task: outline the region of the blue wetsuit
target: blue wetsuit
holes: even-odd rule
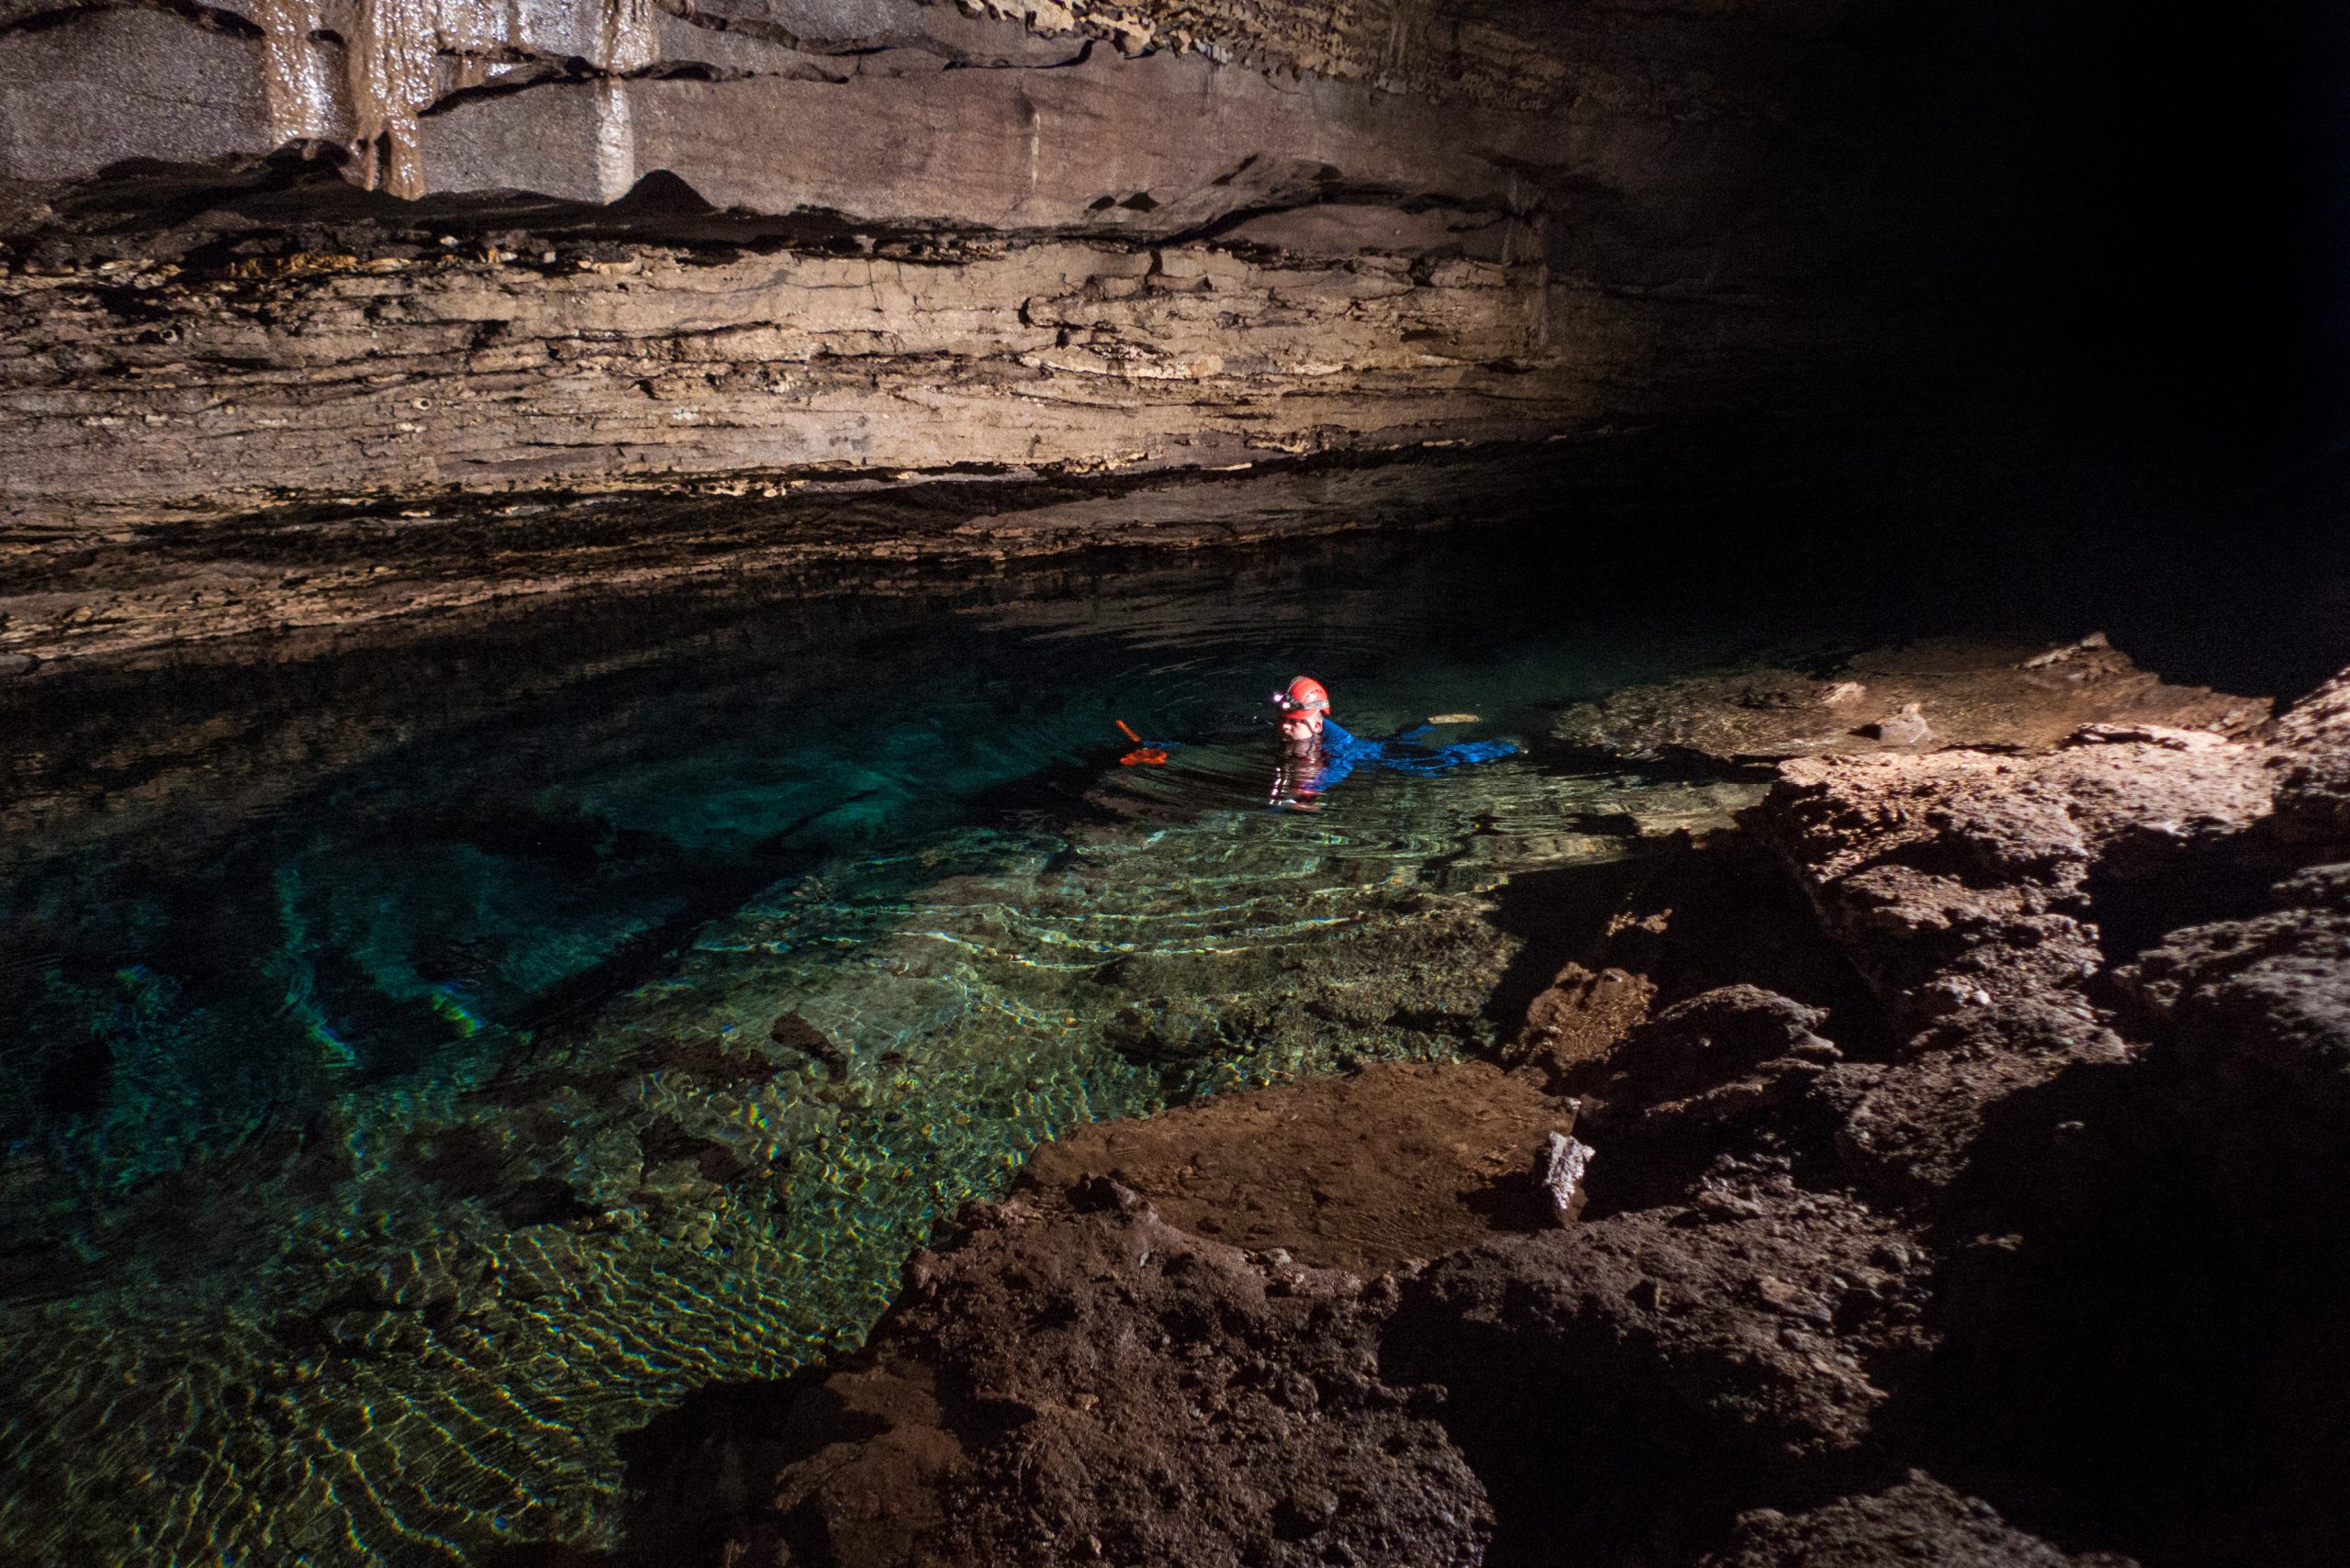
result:
[[[1417,776],[1428,776],[1515,754],[1518,749],[1513,742],[1496,740],[1460,742],[1436,748],[1422,748],[1415,744],[1435,726],[1423,724],[1382,741],[1360,738],[1326,715],[1319,738],[1321,766],[1310,782],[1297,790],[1300,795],[1315,795],[1336,786],[1359,767],[1373,767]]]

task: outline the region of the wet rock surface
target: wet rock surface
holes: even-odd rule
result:
[[[1934,640],[1853,655],[1821,672],[1768,667],[1629,688],[1565,713],[1554,731],[1560,740],[1607,755],[1638,758],[1692,758],[1710,763],[1768,765],[1793,757],[1965,748],[2013,753],[2049,750],[2087,725],[2158,725],[2240,734],[2266,718],[2266,705],[2199,688],[2175,686],[2137,666],[2099,634],[2053,649]]]
[[[1708,1564],[2327,1562],[2344,1523],[2331,1477],[2350,1455],[2338,1394],[2350,1384],[2350,1249],[2340,1215],[2344,878],[2274,805],[2333,754],[2310,737],[2332,688],[2277,740],[2141,724],[2072,732],[2051,749],[1791,761],[1737,836],[1666,861],[1576,915],[1588,939],[1508,1053],[1519,1067],[1406,1067],[1214,1100],[1152,1122],[1092,1127],[1038,1155],[1021,1197],[974,1212],[945,1252],[923,1255],[850,1380],[901,1357],[943,1385],[1010,1391],[941,1417],[933,1543],[984,1544],[996,1560],[1549,1562]],[[1465,1220],[1460,1179],[1545,1125],[1596,1148],[1580,1223],[1497,1207],[1474,1215],[1486,1233],[1427,1262],[1356,1241],[1337,1272],[1327,1216],[1343,1192],[1348,1235],[1390,1234],[1410,1248]],[[1818,912],[1807,943],[1863,976],[1874,1005],[1734,935],[1784,924],[1780,910],[1725,872],[1733,844],[1765,846]],[[1351,1432],[1386,1444],[1383,1460],[1269,1414],[1225,1417],[1222,1438],[1190,1446],[1235,1406],[1234,1335]],[[733,1530],[773,1562],[921,1561],[936,1544],[866,1560],[843,1543],[775,1550],[813,1473],[803,1462]],[[1093,1394],[1136,1417],[1124,1436],[1101,1431]],[[1112,1354],[1126,1389],[1076,1388]],[[1245,1225],[1247,1252],[1201,1234],[1229,1220]],[[1169,1319],[1169,1305],[1214,1300],[1220,1316]],[[1087,1344],[1039,1344],[1080,1322]],[[1393,1168],[1362,1180],[1366,1149]]]

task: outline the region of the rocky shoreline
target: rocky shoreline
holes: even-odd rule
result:
[[[1670,840],[1640,869],[1556,898],[1555,923],[1582,946],[1499,1063],[1386,1065],[1078,1130],[1036,1153],[1009,1198],[968,1208],[938,1251],[923,1251],[864,1351],[784,1384],[709,1390],[641,1436],[628,1560],[873,1565],[929,1562],[1970,1564],[2322,1562],[2340,1540],[2350,1286],[2340,1208],[2350,887],[2350,674],[2267,722],[2259,705],[2155,683],[2094,643],[1997,664],[1900,702],[1930,733],[1902,741],[1859,719],[1849,671],[1747,707],[1726,742],[1697,685],[1569,714],[1564,732],[1749,769],[1778,756],[1768,793],[1728,831]],[[1528,1175],[1555,1133],[1591,1150],[1576,1219]]]

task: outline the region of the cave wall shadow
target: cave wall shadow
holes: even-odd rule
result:
[[[2339,1204],[2350,1170],[2329,1116],[2279,1083],[2221,1083],[2188,1074],[2160,1052],[2137,1062],[2078,1066],[1997,1104],[1936,1235],[1935,1325],[1945,1336],[1934,1356],[1878,1416],[1877,1442],[1989,1501],[2015,1523],[2071,1549],[2118,1548],[2153,1568],[2243,1568],[2335,1563],[2350,1529],[2350,1350],[2339,1329],[2350,1317],[2350,1218]]]

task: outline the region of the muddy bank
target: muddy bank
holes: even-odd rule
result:
[[[2321,1563],[2340,1539],[2350,1291],[2343,1219],[2344,991],[2345,677],[2268,723],[2252,704],[2154,686],[2098,650],[2117,708],[2054,735],[2036,709],[1993,750],[1907,748],[1790,759],[1735,829],[1540,888],[1566,965],[1497,1064],[1385,1067],[1076,1131],[1035,1156],[1012,1198],[968,1210],[948,1241],[910,1263],[902,1294],[861,1355],[784,1386],[712,1392],[643,1436],[638,1558],[693,1548],[726,1562],[1553,1562],[1670,1563]],[[1588,1148],[1580,1219],[1563,1219],[1532,1176],[1554,1133]],[[2077,719],[2078,682],[2051,699]]]

